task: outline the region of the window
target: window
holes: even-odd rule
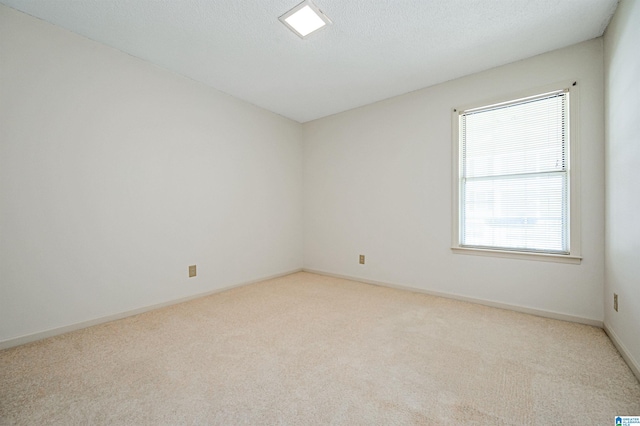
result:
[[[572,129],[571,98],[575,90],[559,89],[522,97],[513,100],[454,111],[455,176],[454,180],[457,191],[454,208],[456,215],[453,248],[493,255],[497,253],[509,256],[546,258],[551,261],[563,257],[574,263],[579,260],[578,228],[571,223],[577,220],[576,186],[572,185],[575,174],[572,170],[574,151]]]

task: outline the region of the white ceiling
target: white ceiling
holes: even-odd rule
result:
[[[234,96],[300,122],[305,122],[600,36],[604,31],[617,5],[617,0],[314,0],[335,23],[302,40],[279,22],[277,18],[302,0],[0,0],[7,5],[206,84]]]

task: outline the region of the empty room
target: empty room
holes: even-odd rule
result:
[[[0,0],[0,425],[73,424],[305,424],[640,425],[640,177],[640,0],[355,0],[184,0]]]

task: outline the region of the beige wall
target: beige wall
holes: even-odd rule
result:
[[[215,90],[1,5],[0,10],[0,342],[161,303],[301,268],[302,264],[301,179],[302,166],[301,125],[223,94]],[[197,263],[198,277],[188,279],[187,266]]]
[[[635,370],[636,375],[640,378],[640,180],[640,79],[640,2],[636,0],[622,0],[605,34],[606,149],[606,282],[604,295],[605,323],[607,330]],[[619,296],[619,312],[613,310],[613,293]]]

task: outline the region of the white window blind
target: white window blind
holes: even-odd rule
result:
[[[559,91],[510,102],[460,112],[460,246],[466,247],[562,254],[569,254],[569,154],[568,91]]]

